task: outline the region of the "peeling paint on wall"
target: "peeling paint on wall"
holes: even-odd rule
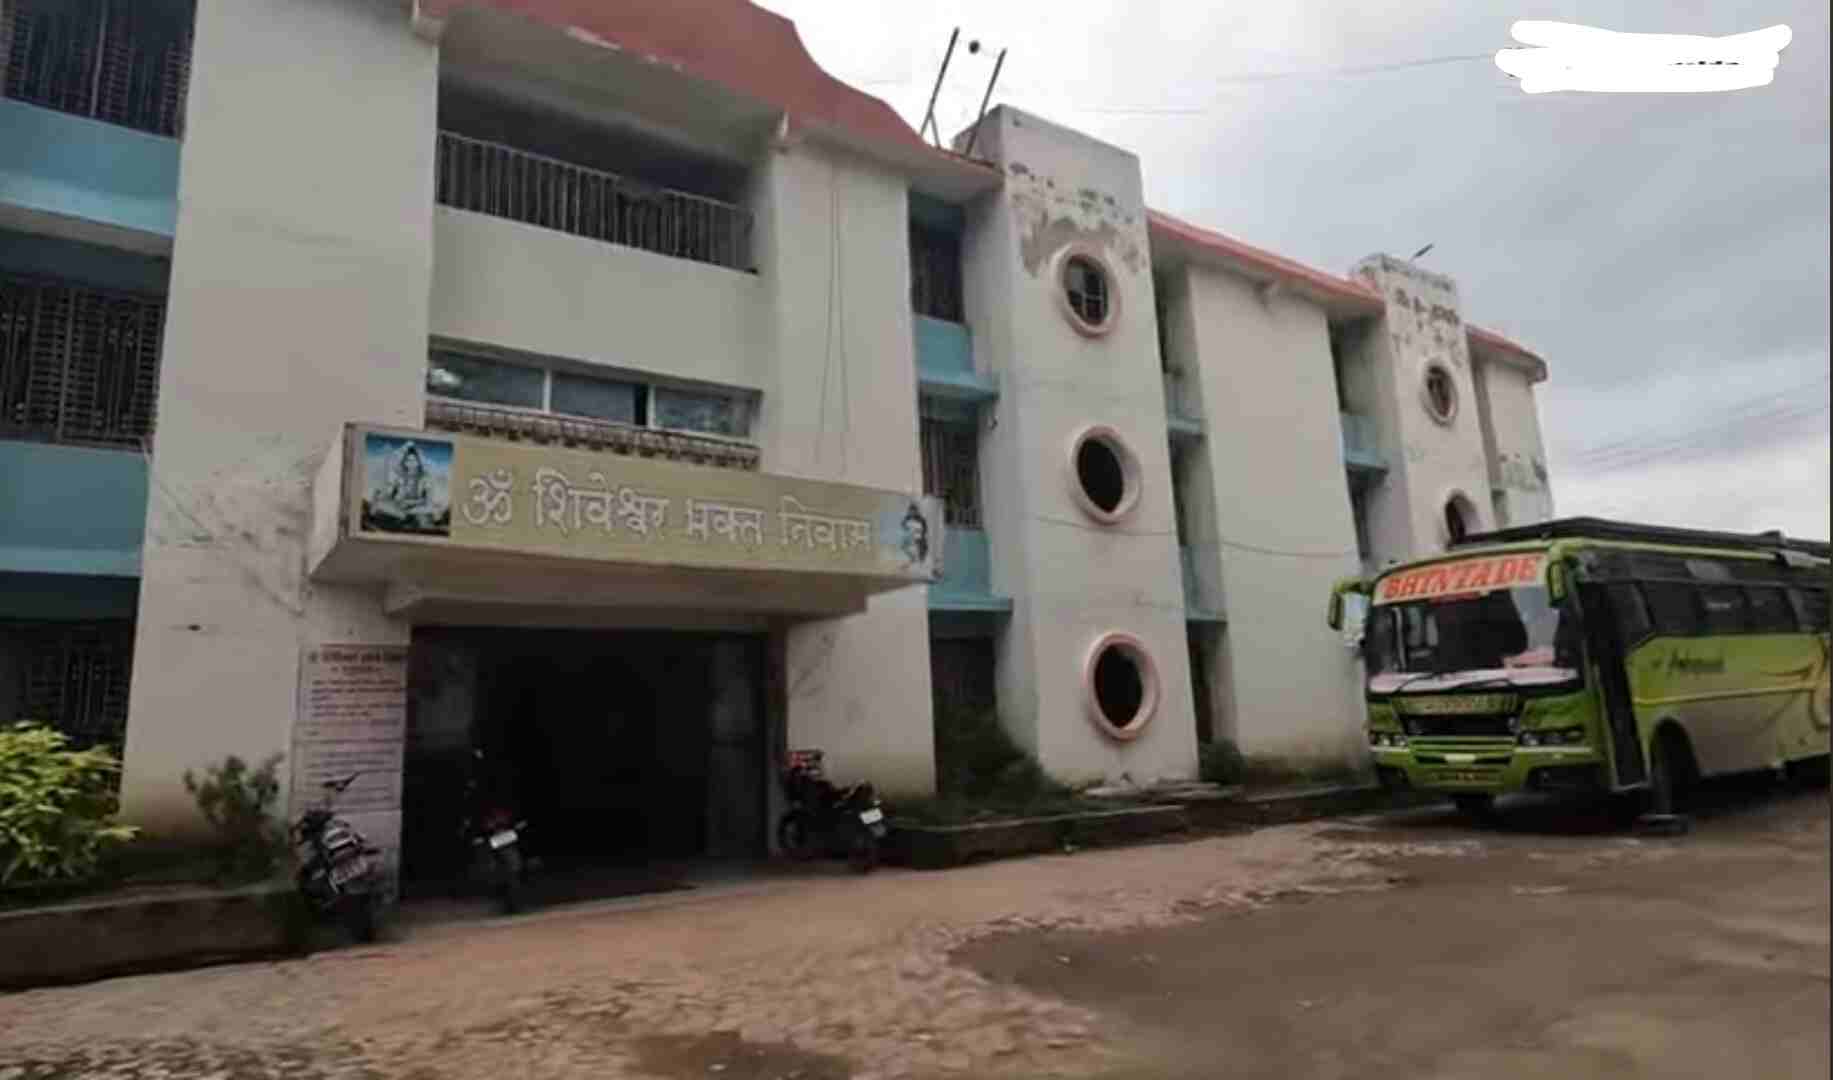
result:
[[[1079,188],[1073,196],[1056,191],[1053,179],[1039,177],[1014,163],[1013,176],[1026,178],[1027,183],[1009,185],[1011,202],[1019,223],[1020,256],[1027,273],[1034,277],[1043,272],[1052,257],[1066,246],[1077,242],[1098,249],[1110,263],[1118,264],[1134,275],[1143,272],[1148,264],[1145,245],[1136,215],[1124,212],[1119,202],[1110,194],[1086,187]]]

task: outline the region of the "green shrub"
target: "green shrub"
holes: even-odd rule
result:
[[[209,767],[200,781],[189,769],[184,775],[184,784],[195,800],[202,815],[217,833],[215,852],[219,876],[227,880],[259,880],[273,874],[285,849],[286,832],[274,813],[279,791],[277,772],[282,756],[276,753],[252,771],[238,756],[230,755],[221,764]]]
[[[1217,739],[1201,746],[1199,754],[1199,778],[1206,782],[1222,785],[1236,785],[1243,781],[1246,771],[1246,762],[1238,747],[1229,739]]]
[[[21,723],[0,728],[0,886],[85,879],[94,875],[106,850],[131,839],[138,830],[113,821],[118,808],[116,784],[120,762],[106,749],[71,750],[63,733],[39,724]]]
[[[940,710],[936,717],[936,748],[938,768],[938,790],[941,796],[1001,803],[1023,803],[1037,798],[1067,795],[1069,790],[1049,776],[1028,753],[1015,743],[994,713],[963,710]]]

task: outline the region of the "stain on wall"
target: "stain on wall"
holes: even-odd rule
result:
[[[1021,260],[1028,274],[1034,277],[1045,271],[1051,258],[1068,244],[1079,243],[1095,248],[1110,264],[1124,267],[1129,274],[1138,274],[1149,268],[1143,215],[1125,208],[1113,195],[1083,186],[1072,192],[1057,188],[1053,179],[1040,176],[1019,162],[1009,163],[1008,194],[1018,222]]]

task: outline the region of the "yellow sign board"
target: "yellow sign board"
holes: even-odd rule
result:
[[[459,435],[352,426],[347,435],[344,534],[350,538],[631,564],[852,574],[930,582],[941,574],[942,519],[938,499],[873,488]]]

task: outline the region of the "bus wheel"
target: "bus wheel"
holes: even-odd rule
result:
[[[1687,820],[1677,813],[1684,783],[1688,776],[1689,760],[1684,740],[1671,729],[1658,734],[1651,748],[1649,776],[1649,810],[1638,823],[1643,831],[1667,835],[1687,832]]]
[[[1497,819],[1494,796],[1490,794],[1459,794],[1453,796],[1453,800],[1459,811],[1471,820],[1484,824],[1493,824]]]

